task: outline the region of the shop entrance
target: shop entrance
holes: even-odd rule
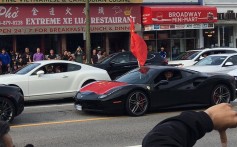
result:
[[[123,49],[125,49],[127,52],[129,49],[129,33],[122,32],[124,33],[109,33],[108,38],[109,36],[109,48],[111,53],[116,52],[118,52],[122,50]]]

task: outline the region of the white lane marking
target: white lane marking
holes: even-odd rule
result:
[[[26,106],[25,109],[33,109],[42,108],[46,108],[59,107],[70,106],[74,106],[74,104],[56,104],[52,105],[47,105],[33,106]]]
[[[136,145],[134,146],[125,146],[128,147],[142,147],[142,145]]]

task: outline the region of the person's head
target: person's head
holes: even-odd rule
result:
[[[47,66],[47,73],[52,73],[53,71],[53,67],[51,66]]]
[[[25,49],[25,53],[29,53],[29,48],[27,46]]]
[[[99,49],[98,54],[101,55],[102,53],[101,49],[100,51]]]
[[[71,52],[67,52],[67,55],[70,56],[71,56]]]
[[[8,133],[10,130],[9,124],[7,122],[1,121],[0,122],[0,146],[8,147],[12,147],[14,146],[13,143],[12,139],[10,135]]]
[[[95,55],[97,53],[96,49],[93,49],[93,54]]]
[[[67,56],[65,55],[67,55],[67,50],[64,50],[63,55]]]
[[[162,45],[161,50],[162,51],[164,51],[164,47]]]
[[[203,56],[204,58],[208,56],[207,55],[205,52],[202,56]]]
[[[77,48],[77,51],[81,51],[82,50],[80,46]]]
[[[56,73],[60,73],[61,71],[60,66],[56,66],[55,71]]]
[[[23,59],[21,58],[19,58],[19,62],[22,62]]]
[[[40,48],[37,48],[37,53],[40,53]]]
[[[166,71],[164,75],[165,75],[166,79],[167,80],[168,80],[173,77],[173,72],[171,71]]]
[[[50,51],[50,54],[54,54],[54,50],[52,48]]]
[[[106,51],[104,51],[103,54],[104,57],[108,56],[107,55]]]
[[[3,47],[2,52],[3,55],[4,53],[5,55],[6,51]]]

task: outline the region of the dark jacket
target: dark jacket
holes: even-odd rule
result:
[[[157,125],[147,134],[143,140],[142,145],[144,147],[191,147],[195,144],[198,139],[202,138],[205,134],[205,133],[209,132],[213,130],[213,123],[211,119],[205,112],[200,112],[189,111],[181,113],[181,115],[169,118],[161,122]]]
[[[0,54],[0,58],[2,63],[2,65],[6,65],[10,64],[11,60],[11,59],[8,53],[4,53],[6,54]]]

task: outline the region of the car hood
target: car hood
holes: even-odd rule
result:
[[[11,74],[6,74],[4,75],[0,75],[0,84],[5,84],[12,83],[13,81],[17,82],[15,81],[19,81],[19,79],[21,79],[23,75]]]
[[[189,67],[184,67],[188,69],[197,71],[202,72],[221,72],[221,68],[218,66],[187,66]]]
[[[128,84],[123,82],[107,81],[96,81],[98,82],[94,82],[85,86],[80,89],[80,92],[93,92],[99,95],[105,94],[111,90],[117,88],[121,86],[124,86]]]
[[[168,65],[177,66],[190,66],[194,64],[195,62],[192,60],[173,60],[175,61],[170,61],[169,60]]]

